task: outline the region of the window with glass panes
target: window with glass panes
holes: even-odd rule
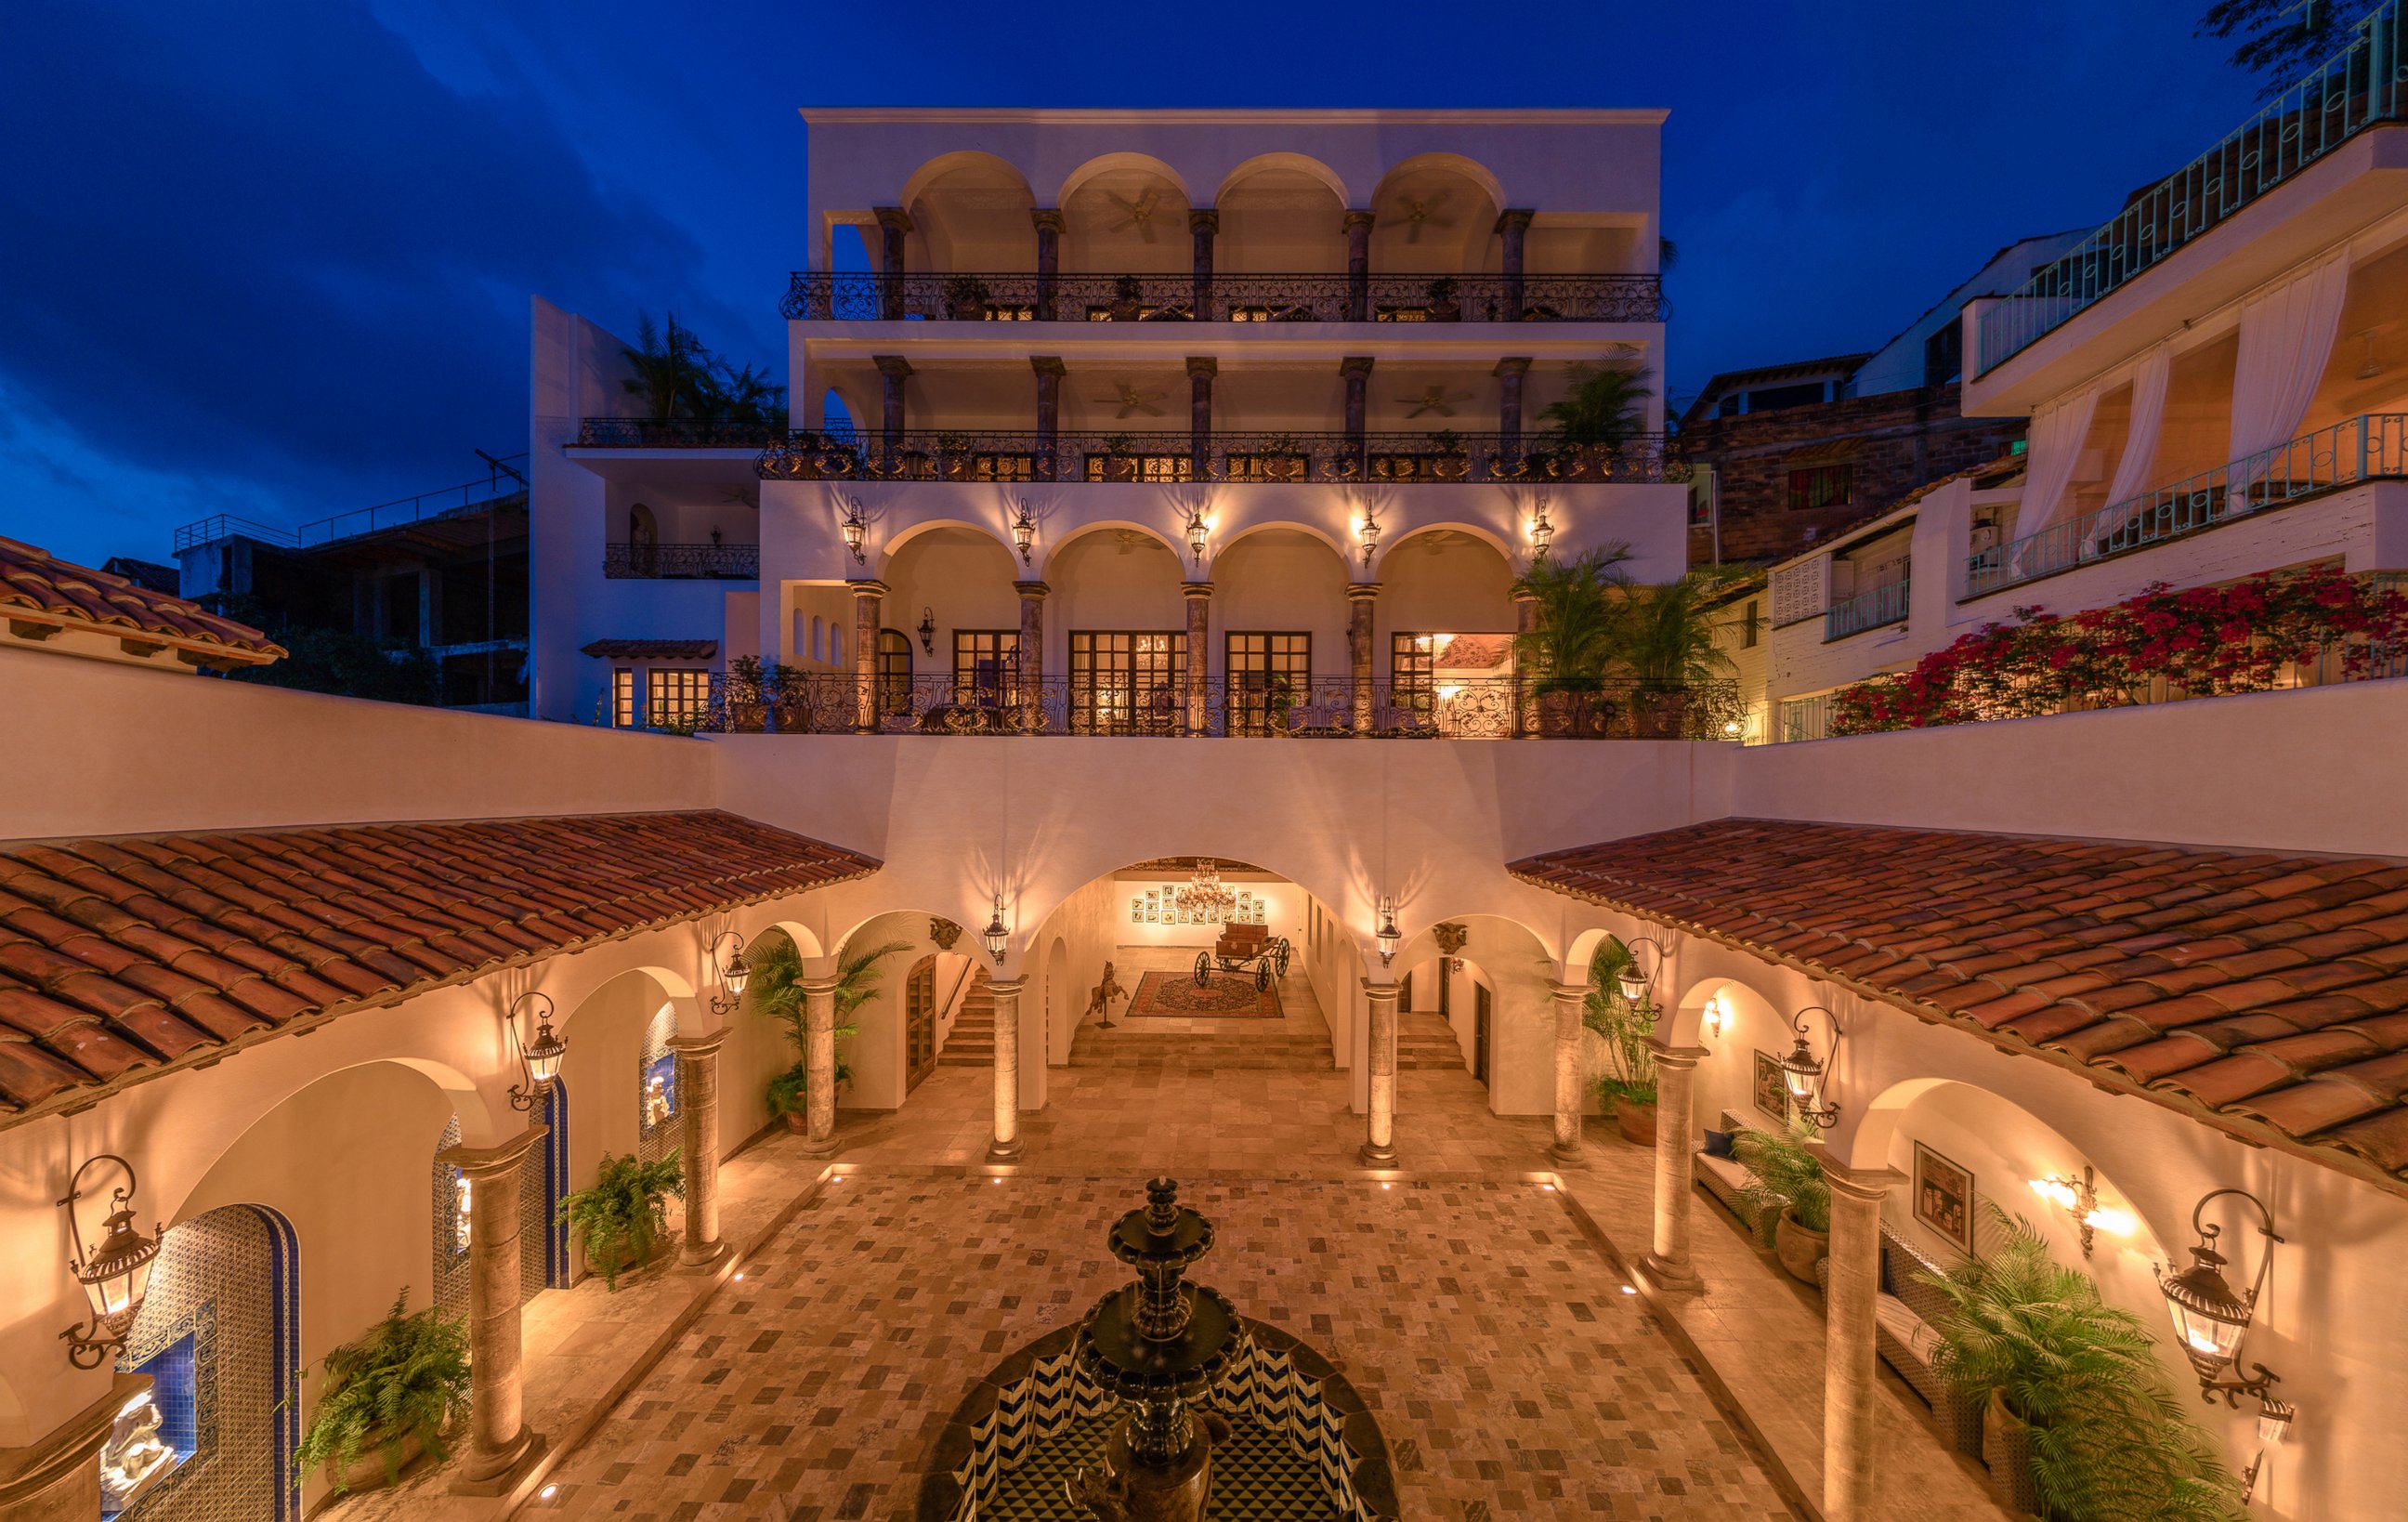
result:
[[[974,695],[995,696],[1016,684],[1019,631],[1015,630],[956,630],[953,637],[953,676],[957,700],[967,700]]]
[[[1072,631],[1069,636],[1071,725],[1075,732],[1115,734],[1173,733],[1182,714],[1186,648],[1186,631]]]
[[[635,672],[630,668],[621,668],[613,669],[611,688],[611,724],[617,727],[634,727],[637,722]]]
[[[880,712],[882,716],[908,715],[912,710],[911,695],[913,664],[910,639],[899,631],[887,627],[880,632],[877,652],[877,671]]]
[[[1226,703],[1229,733],[1263,735],[1284,725],[1290,706],[1309,700],[1311,682],[1311,634],[1304,632],[1229,632],[1226,638]]]
[[[1392,705],[1419,713],[1430,712],[1434,698],[1434,667],[1437,639],[1431,633],[1392,633],[1391,669]]]
[[[708,712],[710,671],[706,668],[655,668],[649,671],[646,685],[648,725],[652,727],[681,726],[699,721]]]

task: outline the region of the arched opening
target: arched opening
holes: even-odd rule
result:
[[[920,662],[916,681],[907,668],[889,676],[882,661],[882,701],[901,694],[909,699],[896,710],[940,722],[958,711],[964,729],[975,729],[980,716],[994,713],[1014,694],[1019,665],[1020,602],[1013,584],[1019,562],[1006,546],[982,528],[951,524],[929,526],[903,538],[885,557],[882,575],[891,587],[885,601],[898,622],[909,620],[919,649],[905,645],[900,653],[907,663]]]
[[[1226,179],[1214,202],[1219,218],[1214,267],[1220,274],[1342,274],[1347,267],[1343,191],[1326,166],[1296,154],[1272,154],[1247,161]]]
[[[1210,653],[1226,682],[1227,732],[1233,735],[1268,735],[1282,727],[1297,731],[1332,723],[1340,716],[1333,709],[1352,703],[1347,566],[1324,539],[1294,528],[1275,525],[1240,535],[1216,554],[1212,565],[1217,648]]]
[[[1164,274],[1192,269],[1188,192],[1174,171],[1159,161],[1137,154],[1111,154],[1082,166],[1067,179],[1059,203],[1065,221],[1061,265],[1066,273]]]
[[[910,268],[929,272],[1012,273],[1034,267],[1035,230],[1031,213],[1037,203],[1025,178],[1016,168],[995,155],[975,152],[949,153],[922,166],[907,183],[901,204],[914,224],[907,245]]]
[[[1464,1073],[1486,1088],[1486,1105],[1497,1115],[1542,1115],[1553,1112],[1554,1039],[1553,959],[1542,940],[1527,927],[1502,916],[1474,914],[1442,919],[1405,941],[1393,966],[1400,974],[1398,1068],[1422,1067]]]
[[[1049,641],[1060,641],[1048,654],[1048,668],[1067,671],[1069,688],[1068,723],[1075,733],[1174,733],[1181,724],[1189,653],[1181,558],[1158,536],[1137,527],[1108,526],[1081,532],[1055,548],[1046,566],[1049,598]]]
[[[665,969],[645,968],[622,972],[591,990],[556,1026],[568,1046],[560,1071],[561,1087],[579,1098],[575,1121],[555,1143],[568,1191],[589,1186],[597,1176],[604,1158],[630,1155],[654,1160],[680,1144],[674,1056],[666,1042],[678,1031],[678,1002],[693,997],[685,981]],[[581,1253],[571,1252],[566,1276],[572,1282],[585,1274]],[[681,1223],[681,1207],[672,1199],[669,1209],[672,1230]],[[723,1091],[734,1088],[736,1081],[723,1069]]]
[[[898,717],[912,713],[911,696],[913,688],[913,649],[910,638],[891,626],[880,630],[877,650],[877,674],[880,714],[883,717]]]
[[[1497,737],[1513,733],[1515,693],[1513,682],[1516,610],[1512,598],[1515,568],[1485,536],[1472,530],[1442,525],[1410,534],[1385,553],[1377,567],[1382,588],[1374,617],[1374,669],[1389,681],[1389,704],[1441,736]]]
[[[1474,162],[1454,154],[1426,154],[1409,159],[1392,168],[1382,179],[1371,203],[1375,220],[1370,237],[1370,265],[1374,275],[1462,275],[1492,272],[1495,268],[1495,229],[1502,206],[1495,176]]]

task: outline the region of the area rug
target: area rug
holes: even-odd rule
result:
[[[1145,972],[1124,1017],[1232,1018],[1281,1016],[1282,1011],[1276,983],[1269,989],[1256,990],[1252,967],[1238,973],[1214,971],[1204,987],[1197,987],[1191,972]]]

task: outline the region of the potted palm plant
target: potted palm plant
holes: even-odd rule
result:
[[[387,1315],[364,1335],[331,1351],[322,1364],[328,1381],[293,1457],[296,1478],[320,1470],[337,1494],[397,1483],[401,1472],[423,1453],[445,1458],[444,1432],[468,1413],[470,1391],[469,1347],[464,1321],[431,1309],[407,1314],[407,1289],[399,1293]]]
[[[1440,323],[1459,322],[1461,314],[1457,297],[1458,283],[1454,277],[1444,276],[1429,282],[1426,289],[1427,321]]]
[[[1623,584],[1612,610],[1614,661],[1631,682],[1641,738],[1684,739],[1694,695],[1735,668],[1718,639],[1728,621],[1720,611],[1722,598],[1735,576],[1722,567],[1700,567],[1665,584]]]
[[[636,1155],[604,1156],[595,1185],[562,1199],[557,1214],[580,1243],[588,1264],[603,1271],[608,1288],[614,1292],[619,1273],[647,1268],[668,1235],[665,1202],[672,1195],[682,1198],[684,1181],[677,1151],[657,1161],[648,1163]]]
[[[947,317],[955,321],[982,321],[985,319],[991,293],[986,284],[972,275],[953,276],[945,282],[944,296]]]
[[[1261,461],[1264,473],[1272,480],[1284,481],[1302,479],[1306,471],[1306,461],[1297,439],[1294,434],[1283,432],[1269,435],[1263,440]]]
[[[1540,732],[1550,736],[1602,733],[1600,700],[1616,647],[1615,598],[1620,587],[1616,568],[1629,555],[1628,547],[1615,543],[1570,559],[1545,558],[1533,564],[1517,583],[1517,591],[1527,596],[1533,603],[1533,627],[1515,638],[1516,665],[1531,676],[1530,691],[1538,702]]]
[[[1134,275],[1122,275],[1115,280],[1112,298],[1108,308],[1109,319],[1114,322],[1136,322],[1142,316],[1142,282]]]
[[[948,431],[939,433],[936,442],[939,457],[939,469],[941,479],[956,480],[968,475],[969,456],[975,444],[972,436],[965,432]]]
[[[1932,1325],[1934,1371],[1983,1412],[1983,1457],[1999,1500],[2019,1515],[2227,1522],[2242,1515],[2243,1489],[2166,1387],[2152,1340],[2135,1314],[2105,1305],[2090,1276],[2055,1262],[2037,1230],[1991,1203],[1986,1206],[2000,1245],[1942,1273],[1922,1275],[1946,1300]]]
[[[1740,1194],[1754,1214],[1759,1242],[1774,1250],[1784,1270],[1802,1283],[1814,1284],[1814,1266],[1828,1255],[1830,1222],[1830,1191],[1818,1158],[1805,1143],[1814,1133],[1802,1124],[1796,1124],[1782,1133],[1747,1129],[1735,1138],[1733,1155],[1751,1175]]]
[[[1583,1025],[1604,1039],[1609,1070],[1594,1082],[1604,1113],[1612,1116],[1624,1140],[1651,1147],[1656,1140],[1657,1075],[1652,1045],[1656,1011],[1643,999],[1635,1005],[1621,994],[1616,978],[1633,962],[1632,954],[1619,939],[1607,936],[1590,960],[1588,990],[1583,1000]]]
[[[1468,451],[1461,436],[1453,429],[1441,429],[1433,433],[1430,438],[1433,472],[1441,480],[1457,481],[1465,479],[1469,471]]]
[[[1133,480],[1136,472],[1136,445],[1132,434],[1117,433],[1109,436],[1103,440],[1107,456],[1105,464],[1107,479],[1116,482]]]
[[[767,1098],[771,1114],[783,1120],[790,1130],[799,1133],[807,1129],[809,1063],[808,1014],[800,954],[791,938],[765,937],[747,954],[752,971],[751,996],[759,1013],[782,1022],[784,1033],[796,1055],[794,1064],[769,1080]],[[833,1082],[840,1089],[853,1077],[839,1044],[859,1033],[853,1016],[873,994],[883,970],[878,964],[886,957],[908,949],[909,942],[895,940],[842,955],[832,997],[835,1040],[838,1044]]]

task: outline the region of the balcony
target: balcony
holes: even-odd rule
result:
[[[2400,32],[2400,0],[2387,0],[2366,17],[2353,46],[2294,86],[2191,164],[2132,199],[2117,216],[1980,316],[1975,375],[1999,366],[2370,128],[2403,120],[2403,54]]]
[[[615,580],[715,580],[757,581],[759,576],[759,549],[756,543],[610,543],[605,545],[604,576]]]
[[[794,274],[781,309],[788,320],[839,321],[1293,323],[1299,322],[1656,323],[1669,313],[1656,275],[1372,276],[1359,280],[1343,273],[1216,275],[1200,280],[1189,274],[1038,276],[1033,273],[839,273],[802,271]]]
[[[1826,610],[1824,641],[1829,642],[1886,625],[1906,622],[1909,613],[1911,580],[1902,580],[1869,590],[1835,603]]]
[[[758,449],[778,442],[787,430],[783,422],[604,417],[583,418],[573,448],[681,449]]]
[[[1347,679],[1216,678],[1191,688],[1184,677],[1115,682],[1077,676],[996,682],[939,676],[868,678],[788,670],[757,682],[713,676],[706,707],[682,716],[672,727],[697,732],[1174,738],[1351,738],[1498,739],[1527,737],[1592,739],[1730,739],[1739,734],[1745,709],[1733,681],[1669,688],[1624,681],[1602,681],[1582,691],[1541,694],[1510,679],[1354,682]]]
[[[2408,413],[2362,415],[2136,497],[2062,522],[1967,558],[1968,599],[2062,572],[2090,562],[2151,548],[2252,513],[2377,480],[2408,479]]]
[[[1686,479],[1686,469],[1661,434],[1641,435],[1612,446],[1551,446],[1544,435],[1428,433],[1146,433],[911,431],[868,437],[798,432],[761,452],[757,468],[763,480],[1027,481],[1328,483],[1482,482],[1525,484],[1566,482],[1655,483]]]

